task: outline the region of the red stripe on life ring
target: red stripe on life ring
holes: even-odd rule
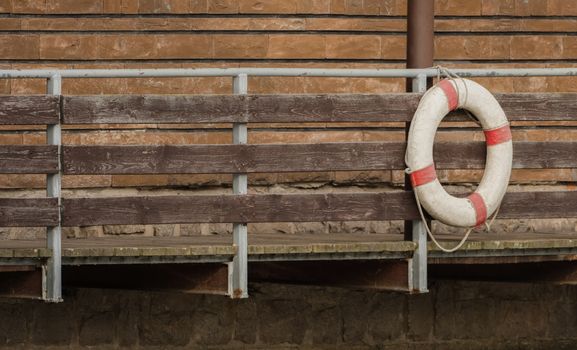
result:
[[[446,96],[448,100],[448,103],[449,111],[455,110],[457,108],[458,104],[458,95],[456,90],[454,86],[449,80],[445,79],[446,80],[441,80],[438,84],[438,86],[442,89]]]
[[[481,195],[476,192],[471,193],[467,198],[472,204],[474,208],[476,215],[476,223],[475,225],[476,227],[482,224],[486,221],[487,217],[487,210],[485,202]]]
[[[495,145],[509,141],[512,139],[512,136],[509,124],[503,126],[498,128],[488,130],[484,130],[485,137],[487,146]]]
[[[429,183],[437,178],[435,169],[434,164],[432,164],[426,167],[415,171],[410,174],[411,183],[413,188]]]

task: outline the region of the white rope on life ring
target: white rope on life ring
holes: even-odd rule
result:
[[[506,192],[511,172],[513,151],[511,133],[506,115],[492,94],[480,84],[470,80],[460,78],[442,80],[426,92],[422,98],[414,115],[409,132],[407,150],[405,159],[417,200],[433,218],[451,226],[474,228],[482,225],[488,217],[497,211]],[[472,113],[480,122],[484,131],[487,147],[486,168],[482,179],[476,190],[466,198],[458,198],[447,193],[440,183],[436,175],[433,159],[433,146],[436,132],[440,123],[449,112],[458,108],[462,108]],[[457,248],[466,240],[470,230]]]

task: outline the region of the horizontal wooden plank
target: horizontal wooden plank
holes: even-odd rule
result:
[[[58,172],[58,150],[57,146],[45,145],[0,145],[0,173],[7,174],[30,174],[53,173]]]
[[[406,94],[395,94],[367,95],[360,94],[324,95],[252,95],[248,97],[249,122],[337,122],[404,121],[410,120],[416,109],[420,98],[420,94],[404,93]]]
[[[404,143],[372,143],[284,144],[250,145],[207,145],[173,146],[169,145],[157,146],[68,146],[63,149],[63,166],[65,174],[149,174],[172,173],[235,173],[317,171],[342,170],[389,169],[402,167],[402,155],[404,151]]]
[[[29,227],[56,226],[58,223],[58,200],[55,198],[36,198],[32,199],[14,198],[0,198],[0,227]]]
[[[64,123],[73,124],[114,123],[197,123],[238,122],[270,123],[279,122],[381,122],[410,121],[416,109],[421,95],[410,94],[383,94],[377,95],[355,94],[323,95],[252,95],[244,96],[222,95],[135,95],[71,96],[64,97],[63,114]],[[495,94],[510,120],[537,121],[543,120],[562,121],[577,120],[577,93],[511,93],[513,94]],[[451,120],[467,120],[463,113],[455,113]]]
[[[21,125],[25,124],[36,125],[56,124],[59,122],[60,106],[60,97],[51,95],[32,95],[24,96],[0,95],[0,125]]]
[[[63,199],[63,225],[68,226],[76,226],[110,224],[150,224],[173,223],[234,222],[298,222],[387,220],[402,219],[406,216],[418,217],[412,194],[408,192],[393,192],[391,193],[362,193],[286,195],[260,195],[168,196],[101,198],[75,198]]]
[[[419,218],[412,192],[395,191],[382,193],[284,194],[260,195],[168,196],[93,198],[63,198],[63,226],[80,226],[110,224],[145,224],[217,222],[221,223],[240,222],[301,222],[346,221],[410,220]],[[499,214],[499,218],[568,218],[577,217],[577,191],[565,192],[513,192],[506,195]]]
[[[225,95],[106,95],[102,96],[63,96],[63,122],[70,124],[115,123],[131,124],[136,123],[207,123],[246,122],[246,100],[243,96]]]
[[[495,95],[505,112],[509,120],[518,121],[577,121],[577,93],[512,93],[510,94],[497,94]]]
[[[240,145],[200,145],[178,146],[174,145],[148,146],[63,146],[63,169],[66,174],[138,174],[201,173],[255,173],[278,172],[376,170],[405,169],[404,156],[406,146],[404,142],[368,142],[362,143],[286,144]],[[514,168],[568,168],[577,167],[577,143],[567,142],[515,142],[514,147]],[[435,162],[438,169],[479,169],[484,167],[486,150],[484,142],[446,142],[435,144]]]
[[[566,191],[562,192],[518,192],[508,193],[504,198],[498,216],[500,218],[518,218],[529,219],[552,218],[573,218],[577,217],[577,191]]]

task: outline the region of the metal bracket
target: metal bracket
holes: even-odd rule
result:
[[[46,280],[42,287],[47,289],[42,294],[48,302],[62,302],[61,253],[61,216],[60,212],[61,202],[61,180],[62,176],[61,157],[61,127],[60,122],[56,124],[47,125],[46,138],[47,136],[47,144],[58,146],[58,173],[47,175],[46,189],[47,197],[57,198],[59,210],[58,218],[59,226],[47,227],[47,248],[51,250],[51,257],[47,259],[46,274]],[[47,94],[52,95],[61,95],[62,79],[60,75],[52,75],[47,82]]]
[[[426,223],[421,220],[414,220],[412,223],[412,241],[416,243],[417,247],[412,257],[409,262],[409,283],[412,284],[410,289],[416,293],[424,293],[428,292],[427,263],[427,240]],[[413,92],[417,92],[424,93],[427,89],[427,75],[419,75],[412,80],[412,88]]]
[[[236,248],[236,253],[233,259],[229,264],[229,294],[231,298],[248,298],[248,248],[247,223],[233,223],[233,243]],[[246,144],[248,141],[248,132],[246,123],[233,123],[233,144]],[[233,174],[233,193],[239,195],[247,194],[248,190],[248,179],[247,174]],[[245,74],[239,74],[233,78],[233,94],[246,95],[248,90],[248,76]]]

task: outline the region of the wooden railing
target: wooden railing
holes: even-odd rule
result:
[[[410,120],[420,97],[416,94],[386,94],[382,95],[319,95],[175,96],[63,96],[4,96],[0,98],[1,124],[39,124],[54,123],[61,119],[63,124],[205,123],[348,122],[400,122]],[[405,142],[363,142],[357,143],[226,145],[71,146],[63,144],[61,158],[63,173],[76,175],[99,174],[241,173],[376,170],[404,170]],[[113,224],[191,223],[208,222],[272,222],[410,220],[419,218],[411,193],[399,191],[383,193],[248,195],[98,198],[63,198],[62,203],[62,226],[77,226]],[[577,119],[577,94],[502,94],[497,97],[511,121],[573,121]],[[498,217],[505,218],[552,218],[577,216],[577,192],[525,192],[507,194]],[[514,168],[577,168],[577,142],[534,142],[514,141]],[[54,173],[58,171],[57,146],[41,145],[0,146],[0,173]],[[57,224],[57,200],[50,198],[26,199],[5,199],[0,200],[0,226],[48,226]],[[486,148],[483,142],[452,142],[435,144],[435,161],[437,169],[483,169]],[[449,120],[466,120],[457,113]]]
[[[0,145],[0,173],[23,174],[49,174],[48,196],[40,198],[0,198],[0,226],[45,227],[50,228],[47,246],[52,252],[48,264],[46,300],[60,301],[60,227],[130,224],[229,223],[244,227],[246,223],[281,222],[420,220],[412,192],[408,191],[279,194],[246,194],[242,191],[227,195],[193,195],[60,198],[60,175],[125,174],[236,174],[237,178],[253,173],[396,170],[403,170],[406,144],[400,141],[283,144],[99,145],[59,145],[59,130],[53,126],[86,124],[213,123],[230,123],[235,126],[250,123],[299,123],[303,127],[312,122],[340,123],[387,122],[410,122],[421,95],[412,93],[373,95],[308,95],[114,96],[0,96],[0,124],[53,125],[47,135],[52,138],[52,145]],[[511,121],[548,122],[577,120],[577,94],[501,94],[496,96]],[[527,191],[507,193],[501,206],[498,218],[577,218],[577,191]],[[577,168],[577,141],[555,141],[531,142],[514,140],[514,169]],[[434,156],[437,169],[480,169],[484,168],[486,149],[483,141],[436,142]],[[410,290],[424,292],[426,287],[427,250],[423,232],[413,230],[413,246],[418,247],[404,276]],[[236,283],[229,283],[228,294],[234,297],[246,297],[248,246],[244,232],[243,239],[234,240],[236,253],[229,265],[229,274]],[[455,122],[469,120],[463,113],[456,112],[447,119]]]

